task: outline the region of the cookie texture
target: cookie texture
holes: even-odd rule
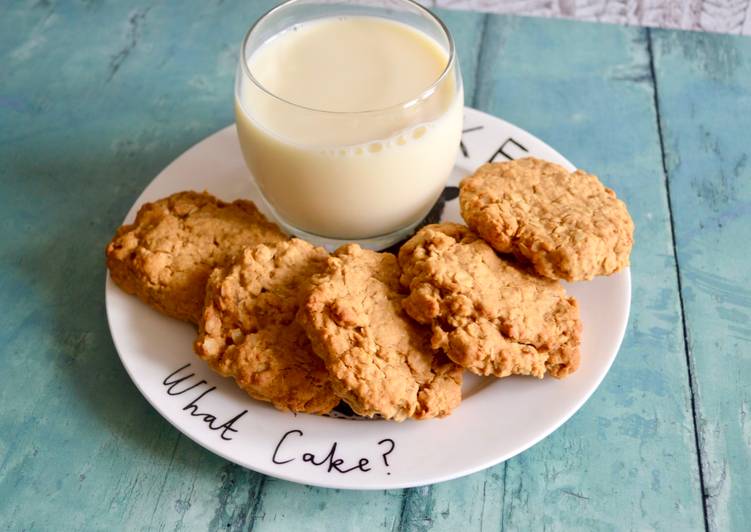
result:
[[[402,268],[401,282],[409,291],[409,295],[403,302],[404,309],[414,320],[432,327],[432,347],[445,351],[448,357],[473,373],[503,377],[515,374],[542,377],[546,372],[557,378],[566,377],[579,366],[581,325],[576,299],[567,296],[559,282],[543,278],[510,260],[499,257],[489,245],[465,226],[451,223],[444,223],[424,227],[402,247],[398,258]]]
[[[430,345],[430,330],[414,322],[403,312],[402,301],[406,294],[399,282],[400,269],[395,255],[365,250],[353,243],[338,249],[329,260],[327,271],[315,277],[307,303],[301,308],[298,319],[305,329],[317,354],[323,359],[333,379],[335,392],[359,415],[370,417],[378,415],[384,418],[400,421],[410,417],[420,419],[446,416],[461,402],[462,369],[442,354],[435,352]]]
[[[239,386],[254,398],[270,402],[280,410],[321,414],[329,412],[339,401],[332,388],[328,372],[320,358],[316,356],[303,329],[295,320],[295,316],[309,289],[311,277],[327,268],[328,252],[297,238],[270,246],[262,245],[245,249],[234,264],[213,270],[206,287],[206,301],[195,346],[196,353],[221,375],[233,377]]]
[[[533,158],[527,158],[509,162],[484,164],[473,175],[464,179],[460,186],[460,203],[462,215],[467,224],[499,252],[510,253],[530,263],[539,274],[549,278],[573,281],[590,279],[597,275],[609,275],[627,266],[633,242],[633,223],[625,205],[612,190],[606,187],[593,175],[580,170],[570,172],[559,165]]]
[[[107,264],[113,281],[125,291],[135,295],[160,312],[182,320],[198,324],[203,306],[206,282],[213,268],[228,263],[246,247],[264,243],[269,244],[285,240],[285,235],[262,215],[252,202],[243,200],[226,203],[206,193],[188,191],[177,193],[141,207],[134,223],[120,227],[106,249]]]

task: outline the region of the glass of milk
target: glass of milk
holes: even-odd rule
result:
[[[432,12],[409,0],[353,1],[291,0],[269,11],[247,32],[242,48],[235,89],[235,106],[238,134],[244,158],[265,199],[281,226],[293,235],[330,247],[353,241],[374,249],[384,248],[409,235],[437,201],[456,160],[461,134],[463,110],[463,87],[454,43],[445,25]]]

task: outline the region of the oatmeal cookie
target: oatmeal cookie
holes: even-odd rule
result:
[[[194,323],[199,321],[203,307],[206,282],[213,268],[230,262],[243,248],[263,243],[271,244],[286,239],[285,235],[259,212],[252,202],[243,200],[225,203],[207,193],[187,191],[177,193],[141,207],[134,223],[120,227],[106,249],[107,264],[113,281],[125,291],[135,295],[160,312],[176,318]]]
[[[233,377],[241,388],[254,398],[270,402],[280,410],[313,413],[328,413],[340,400],[333,392],[328,372],[320,358],[316,356],[303,329],[295,320],[295,315],[309,288],[311,276],[324,270],[327,265],[328,252],[296,238],[270,246],[262,244],[245,250],[234,264],[213,270],[206,287],[206,301],[195,346],[196,353],[221,375]]]
[[[365,250],[352,243],[338,249],[329,260],[328,271],[314,278],[310,296],[297,317],[306,330],[316,352],[324,361],[333,379],[335,392],[360,415],[370,417],[376,415],[400,421],[410,417],[420,419],[447,416],[461,401],[461,368],[430,347],[430,330],[410,320],[401,308],[405,292],[399,283],[400,271],[396,257],[391,254]]]
[[[596,176],[580,170],[570,172],[558,165],[533,158],[527,158],[509,162],[484,164],[473,175],[464,179],[460,186],[460,203],[462,215],[467,224],[500,253],[511,253],[530,263],[539,274],[549,278],[573,281],[590,279],[597,275],[609,275],[627,266],[633,242],[633,223],[625,205],[612,190],[602,185]]]
[[[402,270],[401,283],[411,291],[403,303],[406,313],[419,322],[433,327],[432,346],[443,350],[452,360],[475,374],[504,377],[514,374],[529,375],[542,378],[546,371],[557,378],[565,377],[578,368],[581,325],[577,303],[573,297],[568,297],[559,282],[542,278],[509,260],[499,257],[489,245],[463,225],[444,223],[424,227],[403,246],[398,257]]]

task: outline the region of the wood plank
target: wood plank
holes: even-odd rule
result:
[[[407,491],[404,500],[404,509],[400,523],[400,529],[408,531],[484,531],[503,530],[502,523],[504,492],[503,464],[460,479]]]
[[[366,492],[317,488],[292,483],[268,477],[260,504],[253,531],[303,530],[314,532],[328,532],[334,530],[360,531],[377,530],[394,530],[399,521],[402,505],[402,490]]]
[[[698,423],[708,520],[711,530],[744,530],[751,520],[751,483],[748,476],[751,469],[751,322],[751,271],[748,260],[749,230],[751,226],[751,177],[749,135],[749,113],[751,109],[751,41],[736,37],[654,31],[653,35],[659,106],[674,225]]]
[[[507,462],[503,522],[509,528],[703,529],[702,506],[676,275],[653,92],[646,30],[570,22],[550,24],[541,20],[492,16],[481,56],[477,105],[540,136],[580,166],[600,175],[628,204],[636,225],[636,243],[632,256],[633,310],[625,342],[609,376],[584,408],[559,431],[519,457]]]

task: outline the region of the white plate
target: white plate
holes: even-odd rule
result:
[[[144,397],[176,428],[206,449],[247,468],[287,480],[318,486],[354,489],[402,488],[434,483],[466,475],[506,460],[534,445],[571,417],[595,390],[614,361],[625,331],[630,305],[630,271],[625,270],[615,275],[566,287],[579,300],[584,328],[581,369],[565,380],[514,377],[501,380],[476,378],[465,372],[464,401],[454,414],[446,419],[397,423],[379,420],[356,420],[283,413],[266,404],[252,400],[231,381],[214,374],[191,350],[196,331],[190,325],[162,316],[114,285],[108,276],[106,287],[106,307],[113,340],[125,368]],[[185,189],[206,190],[226,200],[242,197],[255,201],[260,207],[264,204],[242,160],[234,126],[229,126],[192,147],[161,172],[138,198],[124,221],[131,222],[142,204]],[[466,109],[462,150],[449,184],[455,186],[462,177],[495,155],[497,161],[529,154],[573,168],[566,159],[534,136],[506,122],[472,109]],[[459,221],[458,200],[447,201],[443,219]]]

